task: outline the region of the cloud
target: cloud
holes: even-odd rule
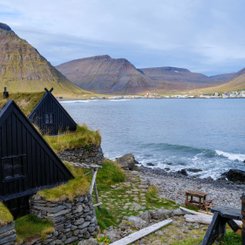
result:
[[[49,60],[55,65],[76,58],[101,54],[108,54],[114,57],[126,57],[138,67],[172,65],[184,67],[197,71],[210,73],[227,72],[237,70],[245,66],[245,34],[243,30],[245,23],[244,13],[245,5],[242,0],[232,1],[232,5],[229,0],[154,0],[150,1],[142,0],[104,0],[72,0],[68,1],[62,0],[58,1],[38,0],[34,1],[26,0],[0,0],[0,14],[2,21],[10,25],[17,34],[27,40],[33,45]]]

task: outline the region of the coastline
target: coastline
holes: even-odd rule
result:
[[[142,181],[146,181],[150,185],[154,185],[158,188],[160,196],[175,201],[180,204],[183,204],[185,200],[185,191],[190,190],[202,191],[208,193],[207,199],[213,200],[213,205],[227,206],[241,209],[241,203],[240,198],[245,191],[245,184],[239,184],[224,180],[214,180],[210,178],[204,179],[197,178],[190,176],[185,176],[178,173],[168,173],[161,169],[153,169],[142,166],[140,166],[138,170],[138,174]]]

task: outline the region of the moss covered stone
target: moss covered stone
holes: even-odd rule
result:
[[[12,215],[6,206],[1,202],[0,203],[0,226],[1,226],[5,225],[13,221],[13,217]]]

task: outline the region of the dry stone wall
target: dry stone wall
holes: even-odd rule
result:
[[[51,202],[43,199],[38,195],[34,195],[30,201],[30,207],[31,213],[41,218],[45,218],[53,222],[55,231],[47,237],[45,241],[38,240],[32,244],[50,244],[48,243],[57,244],[69,244],[78,241],[91,238],[96,236],[98,229],[97,222],[93,205],[92,200],[90,195],[81,196],[76,198],[72,201],[67,200],[58,202]]]
[[[13,222],[11,222],[9,223],[1,226],[0,224],[0,245],[11,245],[15,244],[16,238],[15,223]]]
[[[76,149],[66,150],[62,152],[61,152],[57,155],[63,160],[73,162],[78,162],[88,164],[102,164],[103,158],[104,160],[103,152],[101,146],[97,146],[93,145],[94,146],[84,147],[83,149],[83,147]]]

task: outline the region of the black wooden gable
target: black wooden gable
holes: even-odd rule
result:
[[[58,185],[58,184],[63,183],[73,178],[73,176],[30,122],[15,103],[14,101],[9,101],[3,108],[0,113],[0,200],[7,201],[23,197],[27,197],[37,192],[38,190]]]
[[[46,89],[45,90],[46,92],[40,101],[33,110],[32,112],[29,116],[30,121],[36,125],[37,125],[43,134],[57,135],[59,132],[63,132],[68,130],[71,131],[75,131],[77,126],[77,124],[76,123],[63,107],[52,94],[52,88],[50,91]]]

